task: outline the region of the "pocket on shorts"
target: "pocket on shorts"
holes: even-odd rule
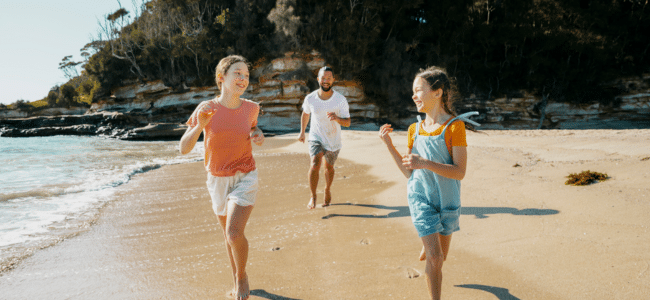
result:
[[[445,209],[441,212],[440,216],[440,220],[444,230],[443,234],[449,234],[455,231],[459,231],[459,225],[460,207],[455,209]]]

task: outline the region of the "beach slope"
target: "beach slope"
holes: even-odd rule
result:
[[[443,297],[454,299],[646,299],[650,294],[650,218],[650,130],[546,130],[542,131],[502,131],[468,132],[468,172],[462,184],[461,230],[453,235],[450,253],[443,269]],[[406,198],[406,180],[397,169],[376,132],[343,131],[343,144],[332,189],[333,205],[307,210],[309,195],[307,180],[309,161],[306,145],[296,141],[295,133],[268,138],[264,147],[254,147],[260,181],[258,200],[246,230],[250,248],[248,272],[253,296],[263,299],[426,299],[427,290],[424,278],[424,264],[417,259],[422,245],[411,223]],[[205,187],[205,172],[201,162],[163,167],[134,177],[129,183],[119,187],[114,200],[105,207],[91,229],[32,255],[0,276],[2,299],[224,299],[232,286],[232,276],[221,233]],[[586,186],[565,186],[566,176],[586,170],[607,173],[610,179]],[[406,132],[395,132],[392,137],[400,153],[406,150]],[[318,205],[322,200],[322,176]]]

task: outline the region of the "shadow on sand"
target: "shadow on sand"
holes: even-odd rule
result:
[[[520,209],[505,207],[461,207],[461,215],[473,215],[478,219],[488,218],[488,215],[499,214],[526,215],[533,215],[537,216],[558,214],[559,210],[549,209],[533,209],[535,208]],[[336,203],[331,206],[355,206],[373,208],[380,210],[393,210],[385,214],[329,214],[321,218],[326,219],[336,217],[374,218],[385,218],[406,217],[410,216],[410,212],[408,206],[393,206],[377,205],[363,204],[341,203]]]
[[[475,284],[465,284],[463,285],[456,285],[456,287],[467,288],[481,290],[494,294],[499,300],[519,300],[521,299],[511,294],[508,289],[504,288],[490,286]]]
[[[329,214],[321,218],[323,219],[327,219],[335,217],[344,217],[367,218],[386,218],[405,217],[410,216],[410,214],[408,206],[395,206],[375,205],[363,204],[341,203],[336,203],[331,206],[338,206],[340,205],[355,206],[373,208],[381,210],[394,210],[384,215],[376,214]]]
[[[461,207],[461,215],[475,215],[476,218],[488,218],[487,214],[488,215],[493,214],[501,214],[524,215],[533,215],[537,216],[544,215],[551,215],[560,213],[558,210],[550,209],[533,209],[535,208],[520,209],[505,207]]]
[[[266,290],[260,289],[253,289],[255,290],[251,290],[250,294],[258,297],[267,299],[276,300],[299,300],[301,299],[285,297],[273,294],[265,291]]]

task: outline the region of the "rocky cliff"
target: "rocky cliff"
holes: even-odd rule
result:
[[[113,91],[111,96],[93,103],[90,109],[71,111],[53,109],[45,113],[58,116],[34,116],[18,115],[11,111],[0,112],[0,135],[9,137],[54,135],[58,134],[103,135],[124,139],[178,139],[185,130],[184,123],[198,103],[212,99],[220,93],[216,87],[194,87],[175,90],[157,80],[143,85],[134,83],[123,86]],[[611,128],[650,128],[650,74],[640,78],[623,78],[611,84],[622,92],[610,105],[593,104],[582,108],[565,103],[556,103],[551,99],[543,105],[541,98],[522,92],[519,96],[488,100],[471,96],[457,105],[459,112],[476,110],[481,113],[476,120],[482,124],[482,129],[527,129],[550,128],[564,129]],[[294,56],[290,53],[269,63],[252,67],[250,85],[243,97],[259,103],[262,109],[258,125],[267,133],[297,132],[300,127],[301,104],[306,95],[317,88],[316,75],[318,69],[326,63],[316,52],[306,56]],[[349,102],[353,129],[376,130],[379,122],[388,121],[403,129],[414,121],[415,112],[408,118],[398,118],[381,110],[365,98],[362,87],[354,81],[338,81],[333,88],[345,96]]]

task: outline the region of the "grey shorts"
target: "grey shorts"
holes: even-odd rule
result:
[[[334,164],[337,159],[340,149],[335,151],[329,151],[325,149],[321,142],[317,141],[310,140],[309,143],[309,151],[310,157],[313,157],[322,152],[324,153],[325,161],[326,159],[327,164],[331,165],[335,165]]]

